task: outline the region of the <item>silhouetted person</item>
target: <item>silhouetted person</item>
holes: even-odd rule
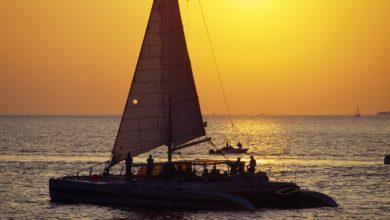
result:
[[[242,144],[239,142],[238,142],[237,146],[241,151],[242,148]]]
[[[132,176],[132,167],[133,159],[130,154],[131,153],[128,153],[126,158],[125,160],[126,174],[126,178],[127,180],[131,180]]]
[[[193,173],[192,168],[190,164],[186,164],[184,173],[185,179],[186,180],[191,180],[193,175]]]
[[[217,168],[216,170],[216,165],[214,165],[212,170],[210,172],[210,181],[216,181],[220,176],[221,175],[219,170]]]
[[[237,161],[233,162],[231,165],[231,169],[230,174],[233,175],[237,174],[237,172],[240,166],[241,162],[240,163],[240,158],[237,158]]]
[[[154,165],[154,158],[153,160],[152,155],[149,155],[149,158],[147,160],[147,177],[150,178],[152,174]]]
[[[238,158],[236,162],[237,171],[240,173],[243,173],[244,171],[244,166],[245,164],[240,161],[240,158]]]
[[[208,177],[209,177],[209,173],[208,169],[206,165],[206,162],[204,162],[203,167],[202,179],[205,181],[207,181]]]
[[[168,162],[164,164],[163,167],[162,176],[163,174],[163,180],[171,180],[175,174],[176,172],[174,164],[172,162]]]
[[[253,156],[249,157],[251,158],[249,164],[248,172],[250,173],[254,173],[256,168],[256,161]]]
[[[205,180],[207,180],[209,176],[209,173],[207,167],[204,167],[203,173],[202,174],[202,178]]]

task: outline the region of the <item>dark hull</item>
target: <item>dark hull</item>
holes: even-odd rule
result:
[[[237,149],[225,150],[220,149],[222,150],[210,150],[209,153],[212,154],[242,154],[247,153],[248,149],[249,148],[245,148],[241,149]]]
[[[337,203],[331,198],[324,194],[316,192],[300,190],[295,184],[287,183],[268,182],[255,189],[241,186],[233,186],[232,183],[213,183],[209,184],[199,183],[165,182],[160,181],[152,182],[145,181],[135,182],[120,181],[108,182],[101,181],[97,182],[81,181],[73,179],[50,179],[49,184],[51,201],[55,202],[76,203],[88,203],[127,206],[132,207],[174,209],[209,210],[253,210],[256,208],[303,208],[326,207],[337,207]],[[281,192],[281,190],[291,187],[295,190],[291,192]]]
[[[260,187],[254,191],[239,191],[234,193],[247,199],[257,208],[264,208],[287,209],[317,208],[320,207],[338,207],[338,205],[334,199],[325,194],[318,192],[300,189],[298,186],[293,183],[283,182],[267,182]]]
[[[244,210],[254,210],[254,206],[246,200],[238,196],[221,192],[203,192],[192,187],[184,188],[179,186],[175,186],[171,184],[135,183],[130,182],[114,183],[76,181],[72,180],[50,179],[49,183],[51,202],[79,203],[86,203],[135,207],[141,207],[145,208],[152,207],[172,209],[215,210],[229,210],[233,209]]]
[[[257,198],[256,202],[254,204],[256,208],[265,208],[288,209],[298,209],[307,208],[330,207],[338,207],[337,203],[330,197],[322,193],[317,192],[313,191],[300,190],[289,195],[276,195],[269,197],[264,198],[262,194],[260,193]]]
[[[390,163],[390,155],[386,155],[384,159],[384,164],[389,165]]]

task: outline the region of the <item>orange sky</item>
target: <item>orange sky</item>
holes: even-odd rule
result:
[[[231,110],[233,114],[353,114],[358,104],[363,114],[373,114],[379,111],[390,109],[390,1],[386,0],[224,0],[201,0],[204,10]],[[152,1],[148,0],[68,0],[64,1],[42,0],[0,0],[0,114],[121,114],[135,67]],[[226,114],[225,108],[199,8],[198,0],[180,0],[184,27],[203,114]]]

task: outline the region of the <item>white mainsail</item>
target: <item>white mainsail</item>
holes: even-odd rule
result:
[[[122,118],[113,150],[111,166],[125,159],[128,153],[135,156],[163,145],[172,146],[178,146],[194,139],[205,135],[201,113],[184,34],[179,7],[178,0],[154,0],[139,58]]]

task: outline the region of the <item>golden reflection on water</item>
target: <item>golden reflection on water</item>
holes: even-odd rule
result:
[[[232,129],[227,117],[211,116],[205,118],[208,123],[207,134],[213,138],[213,142],[220,148],[228,141],[235,146],[238,141],[249,148],[248,155],[208,155],[210,145],[202,144],[181,150],[181,154],[174,154],[174,160],[211,159],[228,159],[234,161],[239,157],[248,163],[250,155],[254,155],[257,161],[258,169],[267,173],[272,181],[293,181],[303,188],[307,188],[325,193],[335,198],[340,205],[340,209],[308,209],[296,211],[286,210],[261,210],[252,213],[230,212],[209,212],[185,213],[188,218],[211,219],[224,218],[230,214],[234,220],[238,218],[259,219],[270,219],[276,216],[283,219],[311,216],[321,219],[355,218],[359,216],[366,219],[388,219],[390,182],[388,181],[389,167],[383,164],[383,155],[388,154],[390,139],[390,118],[376,117],[363,117],[359,118],[343,116],[284,116],[235,117],[234,124],[239,130]],[[67,218],[74,217],[116,219],[127,215],[138,216],[132,211],[85,205],[60,205],[48,203],[48,178],[68,175],[84,168],[83,175],[88,175],[89,167],[101,163],[101,167],[95,167],[93,171],[101,171],[104,164],[110,157],[111,147],[114,141],[120,117],[10,117],[3,118],[0,124],[0,145],[2,149],[0,156],[0,199],[7,202],[0,204],[1,211],[6,210],[12,218]],[[167,147],[161,147],[134,158],[134,162],[146,162],[147,155],[152,154],[156,162],[167,161]],[[114,168],[120,172],[122,167],[122,163]],[[197,171],[202,172],[202,166],[198,166]],[[0,219],[5,212],[0,212]]]
[[[240,141],[243,145],[244,148],[249,148],[249,154],[256,151],[256,155],[260,155],[279,154],[283,153],[283,147],[287,145],[286,137],[281,135],[287,131],[281,125],[279,121],[261,117],[256,120],[252,118],[243,118],[235,121],[233,125],[226,123],[222,124],[216,123],[210,125],[206,132],[213,138],[213,142],[219,147],[224,146],[227,140],[233,147]]]

